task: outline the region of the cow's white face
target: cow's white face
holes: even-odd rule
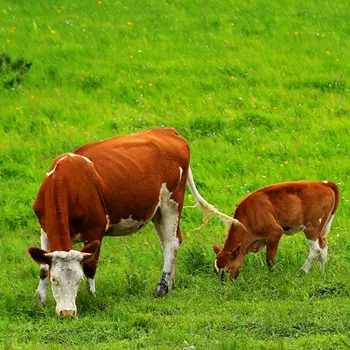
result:
[[[50,271],[50,279],[53,295],[56,302],[56,311],[59,316],[75,316],[77,312],[76,303],[75,303],[79,285],[84,277],[82,263],[84,258],[82,253],[80,251],[70,250],[69,252],[57,251],[45,254],[52,259]]]
[[[83,263],[88,263],[93,261],[96,252],[99,250],[100,242],[96,240],[84,246],[83,251],[72,250],[68,251],[58,251],[48,252],[42,249],[35,247],[29,247],[28,251],[34,261],[42,265],[48,265],[51,285],[54,298],[56,302],[56,311],[59,316],[75,316],[77,312],[76,304],[75,302],[79,285],[82,280],[84,275],[83,270]],[[40,278],[46,279],[46,275]]]

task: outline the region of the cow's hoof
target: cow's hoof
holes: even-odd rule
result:
[[[157,298],[161,298],[165,296],[168,292],[169,290],[167,284],[163,283],[160,284],[159,283],[155,292],[155,297]]]
[[[299,271],[299,274],[302,275],[306,275],[307,274],[307,270],[306,272],[302,267]]]

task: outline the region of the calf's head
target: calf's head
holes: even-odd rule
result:
[[[56,313],[60,316],[75,316],[77,313],[76,302],[76,298],[80,282],[84,279],[83,267],[83,263],[93,259],[93,255],[100,246],[100,241],[95,241],[85,246],[81,251],[74,250],[46,252],[46,251],[36,247],[29,247],[28,251],[34,261],[40,264],[47,264],[49,267],[49,276],[53,295],[56,302]]]
[[[244,258],[247,253],[252,252],[256,253],[260,251],[266,244],[265,239],[259,238],[253,240],[248,244],[240,243],[231,251],[225,249],[221,250],[217,244],[214,244],[213,249],[216,255],[214,263],[214,271],[219,277],[223,282],[225,278],[225,272],[228,272],[230,281],[237,278],[239,274],[241,265],[243,264]]]
[[[244,256],[242,253],[242,246],[240,243],[232,252],[225,250],[221,250],[217,244],[214,244],[213,248],[216,255],[214,266],[214,272],[220,277],[223,282],[225,278],[225,272],[229,272],[229,278],[232,280],[238,277],[240,267],[243,262]]]

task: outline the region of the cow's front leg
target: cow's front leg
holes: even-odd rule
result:
[[[100,251],[100,244],[97,249],[95,251],[92,259],[87,261],[83,263],[83,270],[87,278],[87,285],[88,289],[91,294],[95,295],[96,291],[95,278],[94,278],[96,273],[97,267]]]
[[[45,264],[41,265],[40,266],[40,277],[39,284],[36,290],[35,295],[37,299],[39,304],[41,307],[45,306],[46,302],[46,294],[47,288],[49,281],[49,265]],[[49,252],[49,244],[46,232],[42,229],[41,230],[41,249],[45,250],[45,251]]]

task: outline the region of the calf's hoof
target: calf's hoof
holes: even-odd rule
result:
[[[302,268],[299,270],[299,274],[302,275],[306,275],[308,271],[307,271]]]

